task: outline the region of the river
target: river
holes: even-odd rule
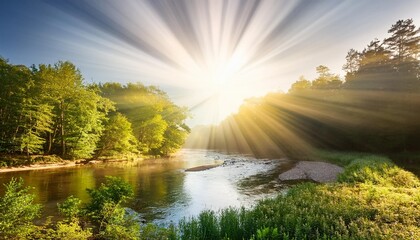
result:
[[[184,149],[170,159],[154,159],[135,162],[100,164],[51,169],[1,173],[0,175],[1,195],[4,191],[3,184],[8,182],[13,177],[22,177],[26,185],[34,187],[33,192],[37,195],[36,202],[44,205],[43,216],[57,216],[57,203],[64,201],[70,195],[78,197],[85,201],[89,199],[85,188],[94,188],[104,181],[105,176],[118,176],[130,183],[134,188],[135,196],[127,205],[139,213],[143,218],[150,222],[166,225],[172,222],[176,223],[184,217],[196,215],[201,211],[207,209],[217,210],[221,208],[232,206],[236,207],[241,206],[249,207],[259,199],[274,196],[288,187],[281,184],[277,179],[280,170],[291,166],[292,162],[285,159],[273,160],[258,160],[250,156],[236,155],[230,155],[209,151]],[[202,165],[221,163],[225,162],[221,166],[208,170],[196,172],[186,172],[185,169]]]

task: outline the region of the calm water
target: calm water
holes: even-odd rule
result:
[[[235,155],[228,155],[212,152],[196,150],[183,150],[171,159],[161,159],[147,160],[136,163],[122,163],[104,164],[45,170],[39,170],[5,173],[0,173],[0,193],[4,192],[3,183],[7,182],[13,177],[21,177],[25,180],[25,184],[34,187],[33,191],[37,196],[37,202],[44,204],[44,215],[57,215],[57,203],[62,201],[70,195],[76,196],[84,200],[89,200],[85,188],[94,188],[104,181],[105,176],[119,176],[126,180],[134,187],[135,197],[129,204],[131,208],[140,213],[146,220],[161,224],[167,224],[172,221],[176,222],[182,218],[197,214],[204,209],[211,209],[216,210],[230,206],[250,206],[259,199],[275,195],[287,186],[281,185],[277,180],[278,173],[282,169],[290,167],[292,163],[286,160],[257,160],[251,157]],[[185,172],[185,169],[206,164],[214,164],[224,161],[223,165],[209,170],[198,172]]]

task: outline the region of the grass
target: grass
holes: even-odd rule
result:
[[[360,153],[321,152],[318,156],[345,167],[345,171],[340,175],[338,183],[321,185],[310,183],[300,184],[290,190],[286,196],[280,195],[276,198],[260,201],[254,208],[249,210],[232,208],[224,209],[218,212],[208,211],[203,212],[198,216],[180,221],[177,239],[302,239],[420,239],[420,180],[414,175],[396,166],[386,157]]]

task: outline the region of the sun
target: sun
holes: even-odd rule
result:
[[[244,99],[247,97],[247,85],[240,85],[240,79],[237,79],[234,74],[230,74],[226,71],[217,71],[213,72],[209,72],[205,73],[201,79],[204,86],[208,86],[204,89],[203,96],[207,96],[207,106],[206,108],[208,112],[207,114],[210,119],[212,119],[212,123],[217,124],[231,114],[237,112]]]
[[[244,67],[246,64],[247,55],[238,51],[230,56],[225,56],[221,55],[216,58],[207,58],[203,64],[189,67],[189,77],[194,84],[190,86],[194,92],[195,100],[196,104],[192,107],[197,116],[203,117],[198,121],[208,124],[218,124],[230,115],[236,113],[245,99],[254,96],[260,87],[254,74],[249,74]]]

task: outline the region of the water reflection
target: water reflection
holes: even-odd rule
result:
[[[66,168],[4,173],[0,174],[0,184],[6,183],[13,177],[21,177],[25,180],[25,184],[34,187],[33,191],[37,196],[36,201],[44,205],[44,216],[57,215],[56,204],[71,195],[78,197],[85,201],[89,200],[85,188],[93,188],[103,182],[106,176],[119,176],[132,185],[135,192],[135,197],[130,203],[130,207],[140,213],[146,220],[167,225],[170,221],[176,222],[184,216],[195,215],[205,209],[217,209],[230,206],[251,205],[256,199],[268,196],[270,191],[260,191],[261,186],[268,186],[272,193],[276,186],[268,184],[276,181],[277,176],[269,173],[288,161],[263,161],[241,156],[233,156],[212,152],[193,150],[183,150],[176,157],[169,159],[159,159],[147,160],[135,163],[114,163]],[[200,172],[185,172],[184,169],[207,164],[214,164],[221,161],[226,161],[223,166]],[[258,184],[243,184],[244,180],[252,182],[253,176],[258,176]],[[0,190],[4,192],[3,185]]]

